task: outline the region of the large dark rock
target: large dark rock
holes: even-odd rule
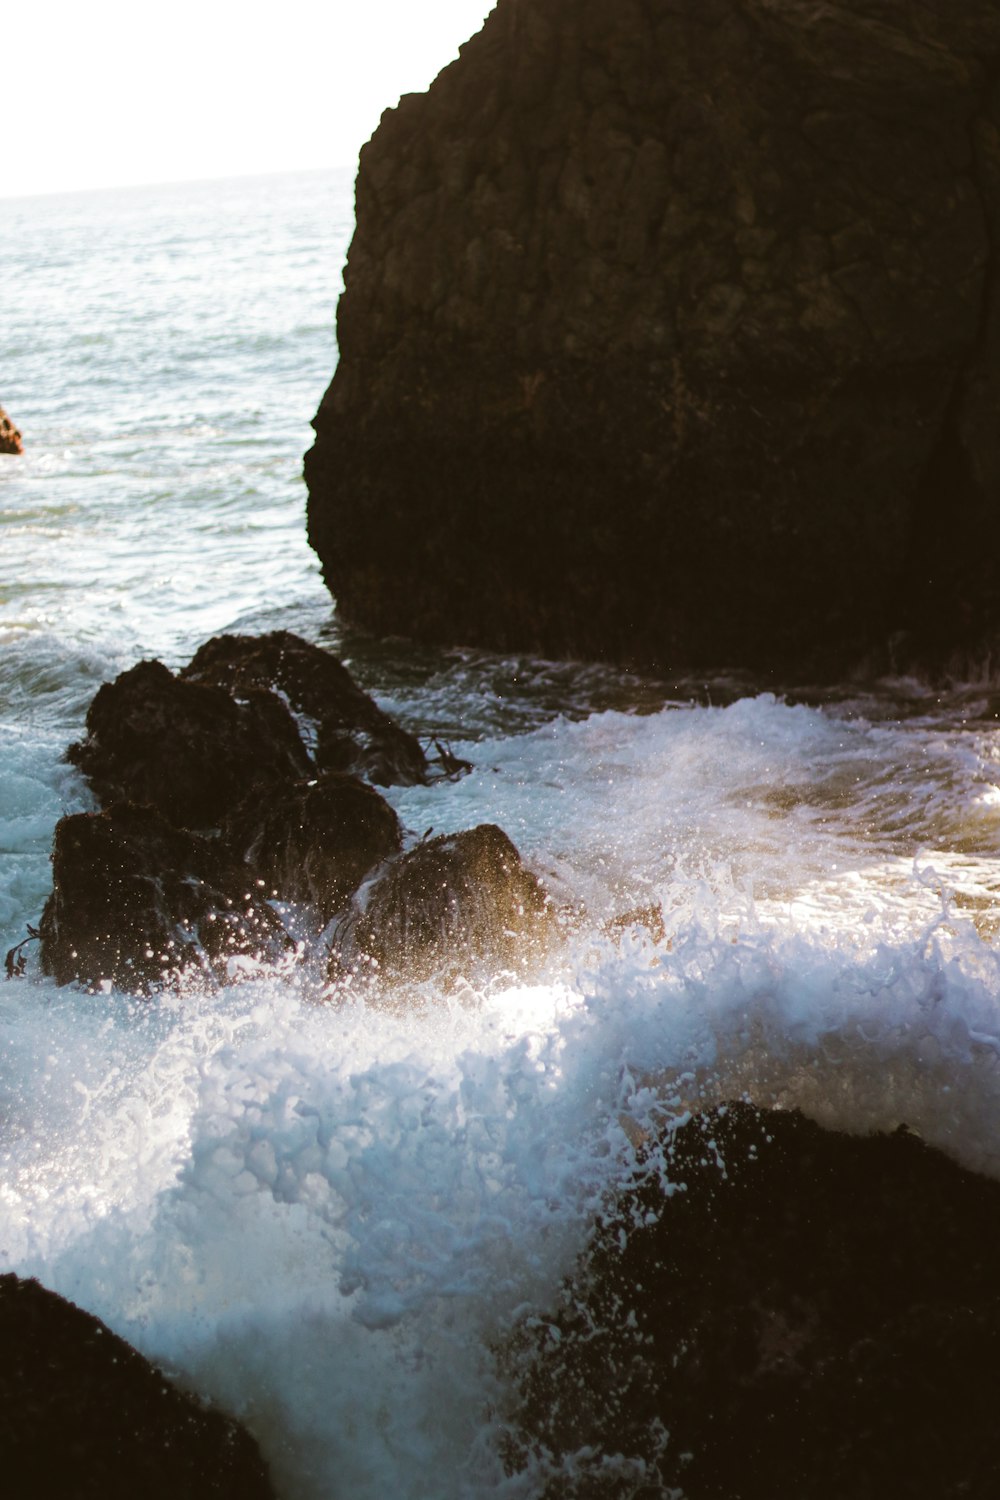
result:
[[[105,1324],[32,1281],[8,1274],[0,1277],[0,1472],[7,1500],[189,1500],[271,1500],[273,1492],[256,1443],[237,1423],[178,1390]]]
[[[283,926],[266,901],[266,891],[219,841],[172,827],[153,807],[118,803],[100,813],[82,813],[63,818],[56,826],[53,850],[53,888],[39,924],[42,969],[61,983],[78,981],[95,988],[105,980],[126,991],[146,992],[193,968],[215,978],[226,978],[228,960],[236,957],[277,958],[289,945]]]
[[[552,908],[541,882],[523,866],[516,848],[503,831],[490,823],[462,832],[424,840],[390,865],[368,894],[364,910],[352,933],[352,947],[387,978],[425,979],[433,975],[448,977],[484,969],[520,970],[539,955],[551,930]]]
[[[241,695],[249,689],[270,689],[281,693],[296,715],[307,723],[317,767],[322,770],[354,773],[380,785],[417,784],[429,778],[428,762],[417,739],[400,727],[357,685],[343,664],[328,652],[288,632],[278,631],[261,636],[223,635],[204,644],[181,675],[185,680],[216,685]]]
[[[371,869],[400,850],[402,843],[398,819],[392,808],[372,787],[353,777],[331,773],[312,781],[296,783],[264,799],[252,797],[228,821],[224,832],[228,843],[263,882],[269,897],[312,905],[325,920],[345,906]]]
[[[823,1130],[799,1115],[734,1104],[700,1115],[679,1129],[662,1157],[653,1152],[640,1186],[612,1205],[555,1314],[525,1326],[510,1357],[512,1368],[527,1360],[509,1460],[516,1466],[532,1453],[548,1465],[547,1498],[682,1494],[689,1500],[885,1500],[947,1500],[1000,1493],[1000,1458],[994,1434],[1000,1389],[1000,1183],[966,1172],[908,1132],[860,1138]]]
[[[317,441],[307,458],[310,536],[343,615],[374,629],[444,641],[633,660],[659,667],[724,662],[839,670],[874,641],[908,630],[915,650],[976,638],[1000,620],[1000,179],[1000,10],[993,0],[836,0],[820,6],[801,0],[501,0],[483,28],[425,95],[402,98],[361,154],[355,234],[338,314],[339,366],[315,420]]]
[[[4,410],[0,406],[0,454],[15,455],[23,453],[23,446],[21,434],[11,421]]]
[[[271,692],[249,687],[239,702],[222,688],[178,679],[161,662],[145,660],[98,690],[86,716],[87,737],[67,751],[68,758],[83,771],[103,806],[119,798],[152,805],[174,826],[193,829],[215,827],[255,788],[260,791],[308,775],[312,764],[286,706]]]

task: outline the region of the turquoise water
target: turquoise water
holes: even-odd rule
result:
[[[721,674],[709,681],[648,682],[604,668],[374,642],[339,623],[305,539],[301,456],[334,361],[333,312],[352,221],[350,180],[321,173],[0,203],[0,294],[5,330],[0,399],[25,436],[26,455],[0,463],[0,939],[8,947],[38,918],[48,890],[51,832],[59,815],[89,806],[87,790],[61,757],[99,683],[146,655],[177,665],[218,630],[290,628],[339,650],[378,699],[420,732],[444,735],[476,768],[460,783],[391,794],[409,830],[500,822],[577,922],[531,982],[404,987],[379,1006],[363,994],[331,1000],[309,967],[251,971],[219,994],[193,987],[150,1004],[56,988],[36,971],[0,987],[0,1269],[33,1274],[95,1312],[180,1378],[238,1410],[259,1437],[284,1498],[534,1495],[532,1475],[504,1475],[497,1448],[506,1394],[489,1352],[520,1308],[545,1305],[582,1244],[595,1205],[621,1168],[635,1123],[740,1091],[858,1129],[907,1122],[966,1162],[1000,1172],[1000,739],[992,684],[848,683],[819,695]],[[608,921],[650,903],[662,910],[665,940]]]

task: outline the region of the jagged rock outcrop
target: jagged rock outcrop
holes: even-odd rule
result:
[[[652,1152],[641,1184],[611,1206],[558,1309],[525,1325],[508,1354],[523,1380],[510,1463],[518,1466],[532,1453],[550,1466],[545,1500],[683,1494],[687,1500],[764,1500],[793,1495],[802,1500],[875,1500],[888,1494],[914,1500],[951,1500],[1000,1491],[994,1412],[1000,1392],[1000,1293],[995,1272],[1000,1243],[1000,1183],[964,1170],[907,1131],[862,1138],[824,1130],[800,1115],[737,1103],[704,1113],[680,1128],[662,1156]]]
[[[504,0],[426,95],[402,98],[361,154],[355,232],[338,313],[339,366],[315,420],[317,441],[307,458],[310,536],[344,616],[383,632],[669,666],[728,662],[836,671],[891,632],[908,631],[915,652],[976,639],[1000,621],[1000,16],[995,0],[698,0]]]
[[[446,978],[479,971],[518,970],[537,958],[552,930],[553,912],[542,882],[524,867],[514,844],[497,825],[484,824],[459,833],[424,839],[388,867],[367,895],[363,911],[352,930],[346,954],[359,956],[383,977],[421,980],[436,975]],[[332,973],[338,973],[344,958],[339,952],[333,958]]]
[[[16,455],[23,452],[23,446],[21,434],[11,421],[5,411],[0,406],[0,454]]]
[[[230,958],[277,959],[290,944],[283,926],[267,901],[268,891],[222,842],[172,827],[153,807],[120,802],[99,813],[67,815],[56,826],[53,849],[53,888],[39,924],[41,966],[61,984],[77,981],[95,989],[105,980],[126,991],[147,992],[194,968],[213,978],[225,978]]]
[[[305,724],[318,770],[350,772],[380,785],[419,784],[431,777],[427,759],[416,737],[404,730],[360,688],[340,661],[323,649],[283,630],[259,636],[225,635],[214,638],[201,647],[181,675],[184,680],[221,686],[231,693],[243,693],[248,689],[264,689],[279,693]]]
[[[0,1462],[4,1493],[12,1499],[136,1500],[272,1500],[273,1492],[257,1444],[237,1423],[180,1391],[99,1320],[32,1281],[9,1274],[0,1276]]]

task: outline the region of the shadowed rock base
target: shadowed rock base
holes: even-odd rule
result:
[[[533,1454],[549,1461],[548,1500],[613,1500],[681,1493],[689,1500],[955,1500],[1000,1494],[996,1415],[1000,1392],[1000,1183],[966,1172],[907,1132],[864,1138],[826,1131],[799,1115],[735,1104],[705,1113],[679,1129],[662,1154],[672,1196],[652,1166],[638,1188],[614,1203],[553,1316],[522,1331],[513,1363],[526,1359],[512,1465]]]
[[[93,1317],[33,1282],[6,1275],[0,1277],[0,1470],[5,1500],[273,1500],[273,1492],[256,1443],[238,1424],[175,1388],[130,1346]]]

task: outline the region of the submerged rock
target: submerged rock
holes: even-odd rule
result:
[[[0,406],[0,454],[17,455],[23,453],[23,446],[21,434],[11,421],[4,410]]]
[[[824,1130],[795,1112],[764,1111],[742,1103],[708,1111],[677,1130],[661,1161],[652,1155],[644,1179],[609,1208],[556,1313],[523,1329],[510,1362],[524,1374],[510,1463],[541,1457],[551,1477],[544,1494],[559,1497],[683,1494],[687,1500],[765,1500],[792,1495],[802,1500],[878,1500],[887,1495],[932,1500],[1000,1493],[995,1414],[1000,1391],[1000,1184],[964,1170],[908,1132],[860,1138]]]
[[[70,815],[56,825],[53,853],[53,888],[39,924],[42,969],[60,984],[79,981],[94,989],[106,980],[122,990],[143,992],[176,978],[179,972],[193,967],[216,977],[225,977],[229,960],[237,957],[276,958],[289,946],[286,934],[259,885],[219,841],[172,827],[153,807],[118,802],[102,812]]]
[[[181,675],[187,681],[214,684],[239,695],[252,688],[269,689],[281,693],[295,714],[308,721],[318,770],[350,772],[382,785],[413,785],[429,780],[429,764],[417,739],[397,725],[357,684],[342,663],[330,653],[284,630],[260,636],[223,635],[204,644]]]
[[[798,666],[835,673],[892,631],[910,632],[917,646],[971,640],[1000,622],[1000,176],[1000,12],[994,0],[869,0],[818,6],[799,0],[549,0],[543,6],[503,0],[425,95],[404,96],[360,155],[356,228],[337,317],[339,360],[307,459],[310,536],[343,615],[376,631],[507,649],[629,660],[660,668],[694,665]]]
[[[225,831],[227,842],[263,882],[268,895],[279,899],[312,905],[325,920],[343,908],[371,870],[402,848],[401,832],[395,812],[372,787],[351,776],[329,774],[313,781],[296,783],[265,798],[252,797],[228,821]]]
[[[517,850],[505,833],[495,825],[485,824],[463,832],[426,839],[395,861],[374,885],[351,937],[355,948],[385,976],[423,979],[435,974],[458,974],[487,965],[495,969],[520,969],[539,953],[552,925],[551,905],[540,881],[523,866]]]
[[[87,711],[87,739],[70,747],[66,757],[82,770],[102,805],[121,799],[152,805],[174,826],[194,829],[215,827],[254,789],[264,790],[307,775],[312,766],[289,712],[274,694],[251,687],[239,702],[220,687],[180,680],[158,661],[144,661],[100,688]]]
[[[77,1500],[204,1500],[271,1500],[273,1492],[255,1440],[239,1424],[177,1389],[132,1348],[98,1320],[32,1281],[9,1274],[0,1276],[0,1469],[5,1493],[13,1500],[48,1497]]]

